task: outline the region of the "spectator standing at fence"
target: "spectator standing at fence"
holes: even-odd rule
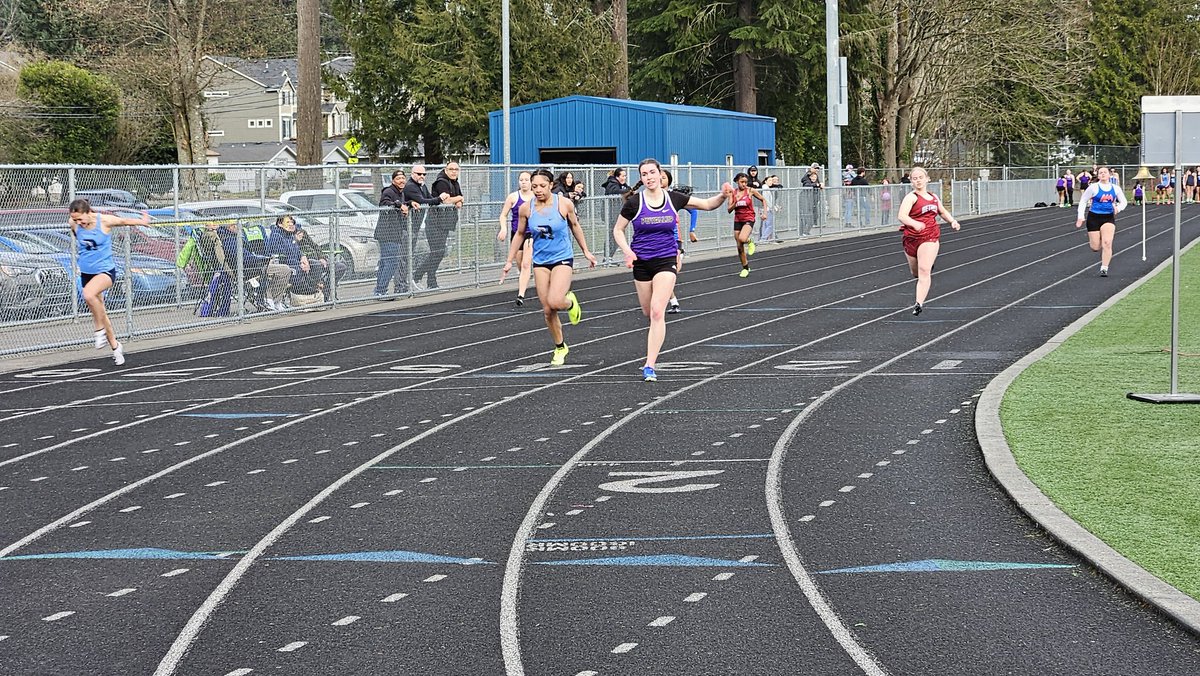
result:
[[[520,207],[534,199],[531,180],[533,175],[527,171],[521,171],[518,176],[518,189],[508,195],[499,216],[500,227],[497,236],[498,241],[504,241],[506,237],[511,241],[516,235],[519,223]],[[522,307],[532,272],[532,240],[526,237],[520,254],[517,297],[514,302],[516,308]]]
[[[424,276],[428,290],[438,288],[437,271],[447,252],[447,241],[450,234],[457,226],[460,211],[465,201],[459,182],[460,167],[457,162],[451,161],[437,176],[433,185],[433,194],[441,196],[441,206],[432,208],[427,218],[426,227],[426,238],[429,248],[429,253],[417,266],[414,271],[414,281],[420,281]]]
[[[733,232],[739,259],[742,269],[738,276],[743,278],[748,277],[750,270],[748,260],[755,252],[755,245],[751,237],[756,218],[753,199],[758,199],[760,203],[764,203],[764,198],[758,190],[748,187],[748,176],[744,173],[738,173],[734,178],[735,186],[728,199],[727,211],[734,214],[733,223]]]
[[[382,189],[378,204],[382,209],[378,214],[374,236],[379,245],[380,256],[375,285],[373,291],[373,296],[383,296],[389,293],[389,286],[394,287],[395,294],[408,294],[408,286],[410,233],[408,229],[408,220],[409,206],[404,197],[406,178],[403,170],[397,169],[392,172],[390,184]]]
[[[705,199],[665,190],[663,186],[664,173],[658,160],[646,159],[640,163],[638,170],[644,190],[624,201],[621,211],[613,230],[614,236],[624,254],[626,266],[632,268],[635,286],[643,313],[649,320],[646,360],[641,373],[644,381],[657,381],[656,362],[665,338],[665,309],[674,291],[679,263],[678,253],[682,247],[679,209],[713,210],[718,208],[732,192],[726,183],[721,194]],[[633,228],[632,242],[628,241],[625,231],[631,223]]]
[[[93,318],[95,349],[102,349],[106,344],[111,348],[115,364],[119,366],[125,362],[122,344],[117,340],[104,303],[104,293],[117,282],[117,274],[115,260],[112,249],[112,227],[145,225],[151,222],[148,213],[143,211],[140,219],[125,218],[93,211],[89,202],[83,198],[72,201],[69,207],[69,226],[78,246],[78,267],[84,300]]]
[[[747,167],[746,172],[748,179],[748,186],[757,190],[761,190],[763,186],[763,183],[759,176],[759,167],[752,165]]]
[[[760,232],[758,240],[760,244],[770,242],[777,242],[774,227],[775,217],[780,208],[780,195],[779,190],[781,186],[779,175],[771,175],[764,178],[764,188],[762,192],[764,199],[764,210]]]
[[[570,289],[574,262],[572,235],[592,268],[596,266],[596,259],[589,250],[572,201],[552,191],[553,174],[544,168],[533,173],[531,184],[535,199],[522,205],[519,211],[517,231],[511,243],[500,278],[502,284],[526,238],[532,238],[534,277],[546,324],[555,345],[551,361],[551,366],[562,366],[569,351],[564,338],[559,312],[566,309],[571,325],[577,325],[581,319],[581,308],[575,293]]]
[[[881,181],[881,191],[880,195],[881,213],[881,225],[886,225],[889,217],[892,211],[892,203],[893,199],[889,180],[885,176]]]
[[[449,198],[448,194],[431,195],[429,188],[425,186],[426,170],[425,166],[417,164],[412,167],[408,181],[404,184],[403,195],[404,201],[408,204],[411,224],[409,236],[413,239],[415,252],[415,241],[427,213],[434,205],[439,205]]]
[[[921,313],[931,286],[931,275],[940,247],[940,228],[937,222],[939,216],[956,231],[960,229],[960,225],[945,208],[937,195],[926,190],[929,178],[925,168],[915,167],[909,173],[913,189],[901,202],[898,215],[903,235],[902,241],[911,274],[917,279],[913,316]]]
[[[800,237],[808,237],[812,226],[820,221],[820,204],[823,197],[820,193],[814,193],[802,196],[809,199],[811,204],[811,218],[802,218],[801,223]],[[820,164],[813,162],[801,180],[801,187],[819,191],[823,189],[824,185],[821,179]]]
[[[618,196],[623,195],[630,190],[627,181],[627,174],[625,169],[619,167],[612,170],[601,186],[606,196]],[[615,264],[619,249],[610,229],[605,250],[605,264]],[[621,202],[617,200],[610,200],[605,204],[606,218],[605,223],[613,223],[616,217],[614,213],[619,211]]]
[[[1115,217],[1127,204],[1123,191],[1111,184],[1109,168],[1101,166],[1097,171],[1098,181],[1089,186],[1088,190],[1083,193],[1078,208],[1076,228],[1086,226],[1090,249],[1101,253],[1099,276],[1107,278],[1109,265],[1112,257],[1112,248],[1115,231]]]
[[[861,186],[868,186],[869,182],[866,176],[866,168],[859,167],[855,172],[855,176],[850,182],[849,196],[857,206],[860,225],[868,223],[871,219],[869,214],[866,208],[867,204],[867,191]]]

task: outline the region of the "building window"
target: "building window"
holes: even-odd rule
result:
[[[204,91],[202,95],[206,98],[225,98],[230,96],[229,91]]]
[[[266,120],[261,120],[265,127],[270,128],[274,127],[273,126],[273,120],[271,119],[264,119]]]
[[[273,128],[273,119],[252,119],[248,121],[248,128]]]
[[[209,130],[206,134],[210,137],[220,137],[225,135],[225,130]]]

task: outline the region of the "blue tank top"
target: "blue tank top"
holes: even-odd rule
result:
[[[520,207],[527,202],[520,193],[518,190],[517,195],[517,199],[511,210],[511,233],[515,234],[517,232],[519,221],[519,215]]]
[[[79,254],[78,263],[80,272],[88,274],[99,274],[114,270],[116,266],[113,256],[111,234],[106,234],[103,230],[100,214],[96,214],[96,223],[91,229],[76,225],[75,236],[78,244]]]
[[[1098,214],[1111,215],[1115,213],[1116,193],[1115,187],[1111,185],[1097,184],[1097,192],[1091,197],[1090,212]]]
[[[548,265],[573,258],[574,252],[569,224],[559,211],[559,195],[554,194],[551,203],[543,213],[538,210],[536,201],[530,202],[530,214],[527,220],[527,232],[533,241],[533,265]]]

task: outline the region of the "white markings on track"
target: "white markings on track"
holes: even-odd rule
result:
[[[554,522],[544,522],[536,527],[539,529],[546,529],[554,527],[557,524]]]
[[[715,581],[724,581],[728,580],[736,574],[732,572],[724,572],[716,575],[712,578]]]
[[[906,451],[903,449],[899,449],[892,452],[893,455],[903,455]]]
[[[505,452],[517,452],[523,450],[523,448],[518,446],[518,447],[507,448]]]
[[[706,597],[708,593],[700,592],[696,592],[689,595],[683,599],[683,602],[688,603],[696,603],[700,601]]]
[[[235,428],[235,431],[244,431],[250,429],[248,426],[242,426]]]
[[[739,559],[739,562],[744,563],[748,563],[756,561],[760,557],[757,555],[747,555]]]
[[[395,593],[383,598],[380,602],[385,603],[393,603],[407,597],[409,595],[406,593]]]
[[[836,503],[835,502],[834,500],[826,500],[819,503],[819,507],[826,508],[831,506]]]
[[[278,649],[278,652],[292,652],[301,648],[308,644],[307,642],[301,641],[297,641],[288,644]]]
[[[842,493],[847,493],[853,491],[856,487],[853,485],[845,485],[838,490]]]
[[[220,481],[216,481],[205,484],[205,487],[214,487],[222,485],[227,483],[227,482],[223,480],[218,480]]]
[[[160,451],[162,449],[155,448],[151,448],[153,449],[148,449],[140,452],[143,454],[150,454],[155,453]]]
[[[331,626],[346,626],[352,624],[362,618],[354,615],[349,615],[333,622]]]
[[[436,481],[438,479],[435,477],[428,477],[420,480],[419,483],[428,483]]]
[[[50,477],[44,476],[39,477],[28,480],[32,483],[40,482],[48,479]]]
[[[173,445],[176,446],[183,446],[187,445],[191,443],[190,441],[180,441],[182,442],[177,442]]]
[[[357,445],[361,442],[355,441],[349,441],[351,442],[346,442],[342,445],[347,447]]]
[[[385,435],[386,434],[382,433],[371,434],[371,438],[379,438],[385,436]]]
[[[215,438],[219,436],[219,434],[215,433],[212,434],[204,435],[204,438],[208,439]]]
[[[86,520],[84,521],[80,521],[75,523],[68,526],[68,528],[77,528],[85,526],[91,523],[91,521]]]
[[[931,367],[931,370],[951,370],[957,368],[962,362],[962,360],[944,360]]]
[[[666,626],[677,618],[674,616],[660,616],[648,624],[647,626],[652,627],[662,627]]]
[[[576,515],[581,514],[583,510],[579,509],[573,509],[568,511],[564,514],[572,516]]]
[[[282,461],[281,460],[281,464],[292,464],[300,461],[299,460],[294,458],[293,459],[289,459]]]
[[[77,428],[70,431],[73,433],[77,433],[86,431],[90,428]]]
[[[330,449],[323,449],[315,452],[314,455],[318,455],[325,454],[332,452],[332,450]]]
[[[947,419],[940,419],[935,421],[935,424],[943,424],[947,422]]]
[[[921,431],[921,435],[925,435],[933,433],[934,429],[926,429]]]
[[[738,433],[733,433],[729,435],[729,438],[738,438],[745,435],[743,434],[745,433],[736,432]]]
[[[106,595],[108,597],[121,597],[136,591],[136,588],[124,588],[113,592]]]
[[[110,459],[109,462],[117,462],[126,460],[127,458],[123,456],[119,456]]]
[[[89,466],[86,465],[73,468],[69,471],[81,471],[89,468]]]
[[[1,642],[11,637],[8,635],[0,635],[0,642]]]
[[[10,443],[3,446],[2,448],[9,448],[17,446],[19,444],[14,442],[15,443]]]
[[[549,437],[543,437],[535,440],[537,442],[545,442],[549,441]]]
[[[906,441],[908,442],[905,443],[909,445],[914,445],[919,443],[919,440],[915,439],[914,439]]]
[[[53,439],[55,435],[45,435],[47,436],[38,437],[37,440],[41,441],[44,440]]]
[[[268,470],[260,468],[258,469],[251,470],[247,472],[247,475],[253,475],[265,472]]]
[[[121,513],[128,513],[136,511],[143,508],[140,506],[136,505],[117,510]]]
[[[811,515],[806,515],[798,519],[802,522],[807,522],[811,521],[816,518],[816,517],[817,516],[809,514]]]
[[[424,419],[419,421],[418,420],[418,424],[427,424],[432,422],[432,420],[430,419]]]
[[[863,473],[859,475],[858,474],[857,478],[864,479],[870,478],[874,475],[871,473]]]
[[[383,494],[386,496],[394,496],[399,494],[403,492],[403,489],[394,489],[388,491]]]
[[[611,653],[616,654],[620,654],[627,653],[631,651],[639,645],[635,642],[627,642],[618,645],[611,650]]]
[[[598,676],[599,672],[594,671],[590,670],[585,671],[581,671],[574,676]]]
[[[65,618],[75,614],[75,611],[62,611],[42,618],[43,621],[48,622],[54,622]]]
[[[225,676],[245,676],[253,672],[253,669],[249,668],[239,668],[227,673]]]
[[[360,502],[352,505],[350,505],[350,509],[358,509],[366,506],[370,504],[369,502]]]
[[[481,462],[488,462],[492,461],[496,459],[496,456],[488,456],[480,459]]]
[[[890,461],[884,460],[876,463],[876,466],[883,467],[890,465]]]
[[[594,499],[593,502],[604,502],[610,500],[612,496],[604,495],[605,496],[600,496]]]
[[[435,583],[447,578],[447,575],[441,574],[436,574],[430,576],[421,582],[428,583]]]
[[[560,434],[567,434],[572,432],[574,430],[570,429],[564,429],[557,432]]]
[[[184,574],[191,569],[185,568],[178,568],[170,571],[161,575],[161,577],[169,578]]]
[[[583,426],[587,426],[594,425],[595,423],[595,421],[586,421],[582,423]]]
[[[164,495],[164,499],[175,499],[179,497],[182,497],[186,495],[186,493],[180,492],[179,493],[175,493],[165,496]]]
[[[961,409],[957,408],[955,408],[948,411],[952,414],[957,414],[961,412]]]
[[[331,516],[321,516],[309,520],[308,523],[319,523],[331,519]]]

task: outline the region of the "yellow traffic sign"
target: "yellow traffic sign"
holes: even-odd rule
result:
[[[357,156],[358,153],[362,146],[361,142],[355,137],[352,136],[347,139],[343,145],[343,148],[352,156]]]

